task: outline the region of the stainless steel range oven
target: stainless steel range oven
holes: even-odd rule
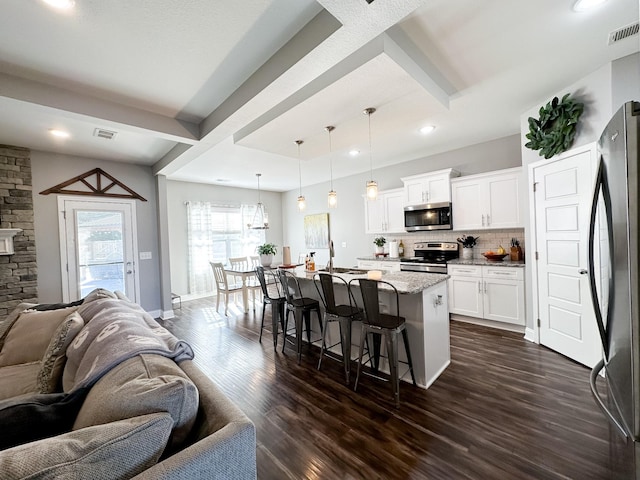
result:
[[[402,271],[443,274],[447,274],[447,261],[458,258],[459,254],[458,245],[456,242],[426,242],[422,243],[416,243],[414,246],[415,257],[402,258],[400,266]]]

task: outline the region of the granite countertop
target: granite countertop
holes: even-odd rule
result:
[[[412,294],[421,293],[422,291],[447,280],[450,275],[409,272],[389,272],[391,273],[382,272],[382,280],[391,283],[401,294]],[[300,279],[312,280],[315,273],[323,273],[321,272],[307,272],[302,268],[297,268],[291,271]],[[367,278],[367,273],[358,274],[340,273],[334,273],[334,275],[341,277],[348,283],[350,280],[358,278]]]
[[[402,257],[392,257],[388,256],[384,257],[383,256],[377,257],[373,256],[370,256],[366,257],[358,257],[357,260],[370,261],[387,261],[400,262],[402,259]]]
[[[484,258],[480,258],[466,259],[458,258],[460,259],[451,260],[446,263],[449,265],[470,265],[489,266],[512,267],[517,267],[521,268],[526,266],[524,261],[512,261],[508,260],[498,261],[491,261]]]

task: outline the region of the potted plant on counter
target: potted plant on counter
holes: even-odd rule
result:
[[[373,242],[376,246],[375,253],[378,254],[383,254],[384,252],[384,245],[386,244],[386,240],[383,236],[374,238]]]
[[[275,244],[270,243],[266,243],[257,247],[257,252],[260,256],[260,260],[262,265],[266,267],[270,267],[273,260],[273,256],[277,253],[277,248]]]
[[[457,242],[461,244],[463,248],[462,253],[462,259],[473,259],[473,248],[476,244],[479,238],[480,237],[475,237],[468,235],[464,235],[460,238],[457,238]]]

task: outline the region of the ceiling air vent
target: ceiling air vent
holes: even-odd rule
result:
[[[608,45],[611,45],[626,38],[630,37],[639,33],[639,23],[637,22],[620,28],[614,31],[609,33]]]
[[[110,140],[114,138],[117,133],[117,132],[110,131],[103,129],[99,128],[95,128],[94,132],[94,136],[105,139]]]

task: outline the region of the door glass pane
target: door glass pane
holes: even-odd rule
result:
[[[76,231],[78,259],[80,298],[84,297],[94,289],[100,287],[112,291],[119,290],[126,294],[124,257],[123,230],[124,217],[121,211],[88,211],[76,210]]]

